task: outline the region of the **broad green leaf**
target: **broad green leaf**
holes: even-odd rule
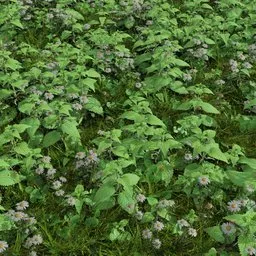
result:
[[[96,78],[100,78],[100,74],[93,69],[90,69],[84,73],[89,77]]]
[[[148,117],[147,115],[147,123],[151,125],[155,125],[159,126],[166,127],[164,123],[157,117],[153,115],[149,115]]]
[[[22,176],[21,176],[14,171],[10,171],[6,170],[4,171],[0,171],[0,186],[8,186],[16,184],[20,182],[22,178]]]
[[[136,202],[133,198],[131,193],[125,190],[123,192],[119,193],[118,198],[118,202],[122,209],[126,211],[131,214],[132,213],[134,212]]]
[[[137,184],[140,178],[140,177],[135,174],[131,173],[127,173],[123,175],[116,181],[119,183],[123,185],[124,187],[129,186],[133,186]]]
[[[206,228],[205,231],[208,235],[214,239],[215,241],[223,243],[225,242],[225,238],[221,229],[220,226],[214,226],[212,227]]]
[[[48,147],[55,144],[57,142],[61,139],[61,135],[60,132],[56,131],[52,131],[48,133],[44,136],[43,143],[43,147]]]
[[[26,142],[23,142],[19,143],[15,148],[14,146],[14,151],[18,154],[22,155],[26,155],[25,156],[31,153],[32,152],[27,143]]]
[[[64,122],[61,127],[62,131],[72,137],[76,138],[80,138],[80,136],[79,132],[77,128],[77,124],[74,120],[73,122],[71,121],[66,121],[68,120],[64,121]]]
[[[95,98],[92,97],[88,97],[88,103],[86,103],[85,108],[88,110],[97,114],[103,114],[103,109],[100,102]]]

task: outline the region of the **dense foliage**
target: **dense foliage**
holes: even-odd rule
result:
[[[254,0],[127,0],[0,0],[0,190],[0,254],[17,256],[54,255],[171,255],[222,255],[256,255],[256,155],[255,151],[256,127],[256,12]]]

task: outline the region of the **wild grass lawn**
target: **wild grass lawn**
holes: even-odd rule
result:
[[[256,255],[256,89],[256,2],[252,0],[222,0],[218,1],[196,0],[132,0],[126,1],[104,0],[0,0],[0,236],[0,254],[10,256],[41,256],[45,255],[68,256],[119,256],[151,256],[155,255],[176,256],[215,256]]]

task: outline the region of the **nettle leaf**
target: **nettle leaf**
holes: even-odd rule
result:
[[[242,164],[246,164],[253,169],[256,169],[256,159],[244,157],[241,157],[238,162]]]
[[[56,131],[52,131],[48,133],[47,133],[44,138],[43,141],[43,147],[48,147],[53,145],[61,139],[61,135],[60,132]]]
[[[231,170],[226,172],[229,177],[231,182],[237,186],[244,187],[244,186],[246,183],[247,182],[252,182],[254,180],[255,176],[256,175],[252,172],[243,172],[233,171]],[[255,184],[256,186],[256,182],[255,180]]]
[[[186,62],[180,59],[173,59],[172,62],[173,64],[181,67],[189,67],[190,65]]]
[[[82,14],[78,12],[73,9],[69,9],[65,10],[68,15],[73,17],[77,20],[84,20],[84,18]]]
[[[157,117],[153,115],[149,115],[148,117],[147,115],[147,120],[146,122],[151,125],[162,126],[162,127],[166,127],[164,123]]]
[[[0,214],[0,231],[3,231],[10,230],[15,227],[14,223],[9,217],[4,214]]]
[[[103,109],[100,102],[95,98],[91,97],[88,97],[88,103],[86,103],[85,108],[88,110],[97,114],[101,114],[99,115],[103,114]]]
[[[0,186],[8,186],[16,184],[20,182],[23,178],[23,176],[19,175],[17,172],[13,171],[3,170],[5,171],[0,171]]]
[[[61,130],[65,133],[72,137],[80,139],[80,134],[77,128],[77,123],[74,121],[65,121],[61,126]]]
[[[26,142],[23,142],[19,143],[15,148],[14,146],[14,151],[18,154],[22,155],[26,155],[25,156],[31,153],[32,152],[27,143]]]
[[[214,239],[215,241],[223,243],[225,242],[225,238],[223,233],[220,227],[221,226],[215,226],[207,228],[206,227],[205,231],[208,235]]]
[[[24,124],[29,126],[29,128],[27,128],[27,132],[30,138],[32,138],[33,137],[40,126],[40,122],[38,118],[26,118],[21,121],[21,124]]]
[[[112,149],[113,154],[115,154],[117,156],[122,157],[128,159],[129,157],[128,151],[127,148],[121,145],[119,146],[117,146]]]
[[[115,193],[115,187],[112,185],[108,184],[104,184],[103,186],[98,189],[95,195],[93,200],[95,203],[95,208],[98,210],[108,209],[112,207],[115,203],[115,199],[114,201],[113,196]]]
[[[255,248],[255,239],[253,235],[254,234],[243,234],[245,235],[240,235],[238,238],[238,245],[241,256],[247,256],[249,255],[247,251],[247,248],[251,247]]]
[[[133,120],[135,122],[143,122],[145,119],[146,118],[142,115],[136,112],[132,111],[128,111],[124,113],[120,116],[120,117],[124,119]]]
[[[21,102],[18,107],[19,111],[21,112],[30,115],[33,110],[35,106],[35,103]]]
[[[215,158],[215,159],[223,161],[227,163],[228,163],[228,161],[226,155],[218,148],[220,147],[215,146],[211,148],[209,148],[211,149],[207,151],[207,154],[211,157]]]
[[[136,202],[133,198],[131,193],[129,192],[131,191],[124,190],[123,192],[119,193],[118,198],[118,203],[121,207],[124,210],[130,214],[134,212],[134,209]]]
[[[93,69],[90,69],[84,73],[89,77],[96,78],[100,78],[100,74]]]
[[[9,168],[10,166],[10,164],[4,160],[2,159],[0,159],[0,168]]]
[[[128,186],[133,186],[137,184],[140,178],[140,177],[135,174],[129,173],[127,173],[123,175],[116,181],[121,184],[125,187]]]

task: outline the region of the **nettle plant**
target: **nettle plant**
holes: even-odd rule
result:
[[[239,129],[252,139],[255,132],[255,60],[256,52],[254,28],[256,15],[253,1],[224,0],[218,1],[199,0],[191,1],[141,0],[137,1],[92,0],[84,1],[64,0],[58,1],[12,0],[1,1],[0,22],[0,116],[0,193],[0,253],[35,256],[43,254],[62,255],[132,255],[156,254],[175,255],[199,254],[204,255],[256,255],[255,226],[255,181],[256,160],[247,154],[249,143],[235,138]],[[236,121],[236,129],[231,127]]]

